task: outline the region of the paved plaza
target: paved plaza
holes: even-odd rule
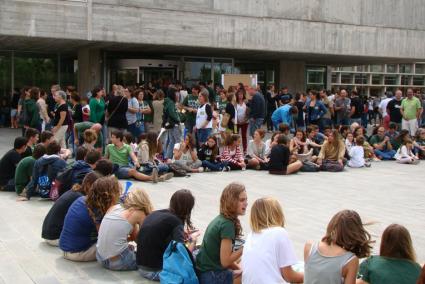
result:
[[[175,178],[169,181],[157,184],[134,182],[133,187],[142,187],[149,193],[156,209],[166,208],[173,192],[182,188],[190,189],[196,197],[196,203],[193,212],[193,222],[202,232],[219,211],[219,200],[222,189],[230,182],[237,181],[246,184],[249,203],[262,196],[275,196],[283,206],[286,219],[286,227],[294,244],[297,255],[302,260],[303,244],[308,240],[319,240],[324,233],[327,223],[334,213],[342,209],[353,209],[358,211],[364,222],[375,222],[368,228],[376,240],[375,253],[379,251],[379,238],[386,226],[393,222],[405,225],[411,233],[419,262],[425,262],[424,205],[425,193],[423,186],[425,162],[417,166],[401,165],[392,162],[373,163],[370,169],[347,169],[341,173],[301,173],[291,176],[272,176],[264,172],[254,171],[195,174],[187,178]],[[0,192],[0,276],[0,283],[14,283],[18,284],[31,283],[150,283],[141,278],[136,272],[113,272],[103,269],[96,263],[74,263],[63,259],[59,249],[48,246],[41,239],[41,225],[52,203],[35,198],[28,202],[15,202],[16,194]],[[19,132],[14,130],[0,129],[0,154],[2,155],[11,147],[13,139]],[[241,218],[245,234],[249,231],[249,209],[247,215]]]

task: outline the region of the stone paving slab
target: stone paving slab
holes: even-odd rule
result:
[[[319,240],[324,233],[329,219],[338,211],[346,208],[357,210],[365,222],[376,222],[368,228],[376,240],[375,253],[379,251],[379,238],[386,226],[392,223],[399,223],[405,225],[411,233],[418,258],[422,264],[425,260],[425,240],[424,227],[425,205],[424,176],[425,162],[417,166],[401,165],[392,162],[373,163],[371,169],[347,169],[341,173],[301,173],[291,176],[270,176],[266,172],[248,171],[240,172],[195,174],[187,178],[175,178],[169,181],[157,184],[134,182],[133,187],[142,187],[149,193],[156,209],[166,208],[172,193],[181,188],[191,189],[196,199],[192,222],[203,231],[218,212],[220,195],[223,188],[232,181],[239,181],[246,185],[249,204],[259,197],[272,196],[277,198],[283,206],[286,219],[286,227],[294,244],[297,255],[301,260],[305,240]],[[136,272],[114,272],[103,269],[96,263],[74,263],[63,259],[59,250],[43,243],[40,236],[42,222],[50,207],[51,202],[35,198],[28,202],[16,202],[14,193],[0,192],[0,276],[0,283],[113,283],[151,283],[141,278]],[[6,135],[10,130],[0,130],[0,155],[7,151],[14,136]],[[249,209],[247,215],[240,218],[245,233],[249,232]]]

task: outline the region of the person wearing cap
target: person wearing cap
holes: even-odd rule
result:
[[[59,90],[55,92],[54,97],[55,103],[56,101],[57,106],[54,113],[53,123],[53,127],[52,131],[56,140],[60,144],[61,148],[66,148],[65,137],[66,132],[68,128],[68,107],[66,103],[67,96],[64,91]]]
[[[272,117],[271,117],[274,129],[277,130],[280,123],[284,123],[288,125],[292,125],[292,106],[288,103],[290,103],[290,97],[286,95],[281,97],[281,106],[275,110],[272,114]],[[297,108],[293,108],[294,112]]]

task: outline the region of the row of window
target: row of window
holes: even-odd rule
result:
[[[425,74],[425,63],[417,63],[413,64],[394,64],[372,65],[349,66],[337,67],[333,70],[335,71],[355,72],[390,73],[416,74]]]

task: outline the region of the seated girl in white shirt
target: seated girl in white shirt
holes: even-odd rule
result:
[[[404,144],[398,150],[394,157],[398,163],[405,164],[417,164],[420,162],[418,157],[414,155],[412,151],[413,147],[413,141],[409,139],[404,142]]]
[[[250,222],[252,231],[248,236],[244,245],[244,249],[241,262],[243,271],[242,276],[242,283],[300,283],[304,281],[303,273],[295,272],[291,266],[297,263],[297,258],[294,251],[293,245],[284,226],[284,216],[281,206],[277,200],[273,198],[260,198],[255,201],[251,209]]]
[[[349,157],[350,155],[350,159],[348,162],[348,166],[354,168],[360,168],[365,166],[369,168],[370,164],[365,162],[364,155],[364,150],[363,146],[364,142],[364,137],[362,136],[358,136],[355,143],[353,143],[348,151]],[[346,139],[346,143],[347,145],[347,141]]]

